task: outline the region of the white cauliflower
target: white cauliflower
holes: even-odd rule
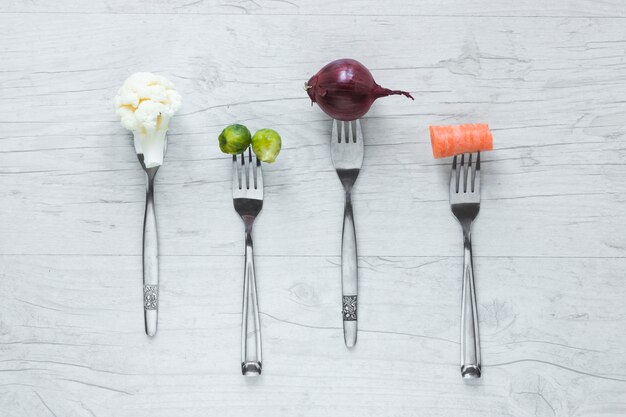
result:
[[[175,89],[173,83],[163,76],[145,72],[139,72],[130,76],[119,90],[114,100],[116,114],[120,117],[122,126],[133,132],[136,152],[144,155],[144,163],[147,168],[162,165],[165,151],[167,145],[166,136],[170,119],[179,109],[181,105],[181,96]]]

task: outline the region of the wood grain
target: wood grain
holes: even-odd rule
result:
[[[31,0],[27,1],[13,0],[2,11],[6,13],[74,13],[139,14],[143,15],[162,14],[229,15],[255,15],[342,16],[453,16],[472,17],[476,16],[527,17],[531,18],[544,17],[626,17],[626,11],[619,0],[606,0],[600,3],[592,0],[584,0],[548,3],[537,0],[507,1],[494,3],[487,0],[480,0],[461,4],[456,0],[447,0],[441,1],[427,0],[418,2],[402,1],[385,2],[384,7],[377,0],[366,0],[337,2],[330,0],[300,0],[294,1],[282,0],[138,0],[131,2],[120,0],[109,0],[98,2],[67,0],[57,0],[53,2],[42,0]]]
[[[626,293],[612,278],[621,274],[623,260],[539,258],[476,258],[476,269],[480,278],[479,297],[485,376],[481,382],[467,385],[459,376],[457,356],[460,257],[396,258],[361,257],[361,329],[356,349],[348,353],[342,343],[341,320],[336,312],[340,292],[339,257],[257,257],[263,328],[266,374],[255,382],[238,376],[239,301],[242,267],[238,257],[162,256],[161,324],[158,336],[151,341],[142,333],[141,291],[137,281],[141,259],[136,256],[3,256],[2,303],[3,363],[3,409],[15,410],[10,416],[27,415],[26,411],[41,410],[44,402],[59,415],[88,415],[84,407],[98,415],[201,415],[214,412],[230,416],[247,414],[322,415],[338,410],[347,415],[373,415],[389,407],[395,415],[428,413],[434,415],[551,415],[619,415],[623,409],[624,375],[623,332],[617,331],[626,319],[623,309],[607,309],[606,305],[619,306]]]
[[[625,158],[626,10],[619,1],[595,2],[457,2],[292,1],[52,2],[8,2],[0,13],[0,408],[2,416],[331,416],[623,416],[626,412],[626,288],[622,281],[626,265]],[[366,145],[364,166],[354,193],[361,276],[360,342],[352,353],[344,349],[338,308],[342,194],[328,154],[329,119],[308,101],[301,85],[324,64],[345,55],[365,62],[381,85],[414,92],[415,103],[394,96],[377,102],[363,122]],[[111,99],[125,78],[138,69],[159,72],[173,80],[183,96],[183,107],[171,124],[167,160],[157,176],[156,194],[162,269],[160,334],[152,341],[143,336],[141,310],[141,228],[145,184],[129,135],[115,118]],[[449,210],[447,188],[450,160],[433,161],[427,133],[428,124],[487,122],[493,127],[496,150],[484,156],[481,212],[473,233],[485,378],[468,384],[460,379],[458,367],[461,259],[461,232]],[[264,342],[265,375],[254,382],[238,374],[243,230],[230,202],[230,160],[219,152],[216,139],[223,126],[241,121],[253,130],[271,126],[281,133],[285,146],[276,164],[265,166],[265,207],[254,230]]]

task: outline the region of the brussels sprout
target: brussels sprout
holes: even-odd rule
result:
[[[245,151],[249,146],[251,142],[251,133],[245,126],[238,124],[234,124],[226,127],[219,136],[219,143],[221,151],[228,154],[239,154]]]
[[[274,162],[281,149],[281,137],[277,132],[271,129],[261,129],[255,133],[252,139],[252,148],[258,159],[264,162],[270,163]]]

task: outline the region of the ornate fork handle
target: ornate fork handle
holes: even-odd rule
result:
[[[350,191],[347,190],[344,211],[344,216],[342,238],[342,307],[344,338],[347,347],[352,347],[356,344],[357,338],[357,307],[358,281],[357,250],[356,235]]]
[[[157,333],[158,311],[159,277],[158,248],[158,239],[154,200],[154,180],[156,173],[156,168],[148,168],[146,171],[147,178],[146,195],[146,201],[143,234],[143,274],[144,296],[144,313],[145,331],[147,335],[153,336]]]
[[[464,378],[480,378],[481,374],[480,342],[479,337],[479,330],[473,268],[471,237],[471,222],[467,222],[467,225],[463,225],[464,245],[464,260],[463,273],[462,296],[461,337],[461,373]]]
[[[256,285],[252,236],[251,232],[252,226],[246,227],[245,248],[245,263],[242,316],[242,337],[241,366],[243,375],[260,375],[262,370],[261,328]],[[247,345],[249,321],[250,321],[248,312],[249,302],[252,298],[252,307],[254,326],[254,333],[256,352],[256,357],[253,361],[248,359]]]

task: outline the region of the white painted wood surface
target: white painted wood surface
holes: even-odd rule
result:
[[[0,413],[1,417],[283,416],[626,416],[626,210],[626,100],[626,8],[620,0],[545,3],[537,0],[499,2],[320,1],[54,1],[3,1],[0,19]],[[361,270],[359,343],[352,352],[344,349],[341,332],[339,258],[342,194],[328,155],[329,120],[317,107],[311,108],[301,85],[327,61],[350,56],[368,64],[379,84],[414,92],[415,103],[394,96],[377,102],[363,123],[367,142],[365,164],[354,194]],[[119,125],[112,108],[112,95],[130,73],[143,69],[172,78],[184,97],[184,107],[171,124],[169,152],[156,182],[161,251],[161,309],[159,334],[152,341],[143,334],[141,302],[141,226],[143,211],[143,177],[128,133]],[[448,163],[431,158],[427,125],[484,121],[493,127],[497,150],[484,156],[483,199],[474,245],[485,377],[469,384],[460,379],[458,367],[461,259],[461,233],[447,205]],[[229,159],[220,153],[215,140],[223,126],[240,121],[252,128],[274,127],[282,134],[285,147],[277,163],[266,167],[266,202],[255,233],[265,366],[261,379],[245,379],[239,375],[240,296],[243,266],[243,230],[231,204]]]

